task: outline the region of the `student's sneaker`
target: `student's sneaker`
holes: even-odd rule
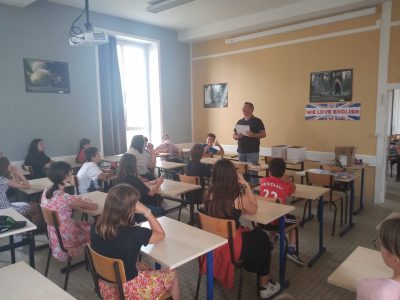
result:
[[[305,265],[305,262],[295,253],[289,253],[288,251],[287,256],[287,258],[300,265],[303,266]]]
[[[260,288],[260,295],[261,299],[269,299],[276,295],[280,290],[280,284],[272,280],[271,279],[267,287],[264,287]]]

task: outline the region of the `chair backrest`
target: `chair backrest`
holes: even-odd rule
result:
[[[241,164],[237,163],[237,165],[235,162],[234,166],[235,164],[236,172],[239,174],[244,174],[248,173],[248,166],[247,164],[239,163]]]
[[[306,171],[306,181],[308,185],[322,186],[330,188],[334,187],[333,186],[333,175],[327,174],[320,174]]]
[[[188,183],[198,185],[200,185],[200,177],[198,176],[190,176],[186,175],[178,174],[180,183],[181,182]]]
[[[275,157],[269,156],[264,156],[265,164],[269,164],[269,162]]]
[[[197,212],[196,215],[198,227],[206,231],[222,237],[228,239],[230,254],[231,261],[233,265],[238,265],[235,259],[234,252],[233,240],[236,235],[235,221],[230,219],[225,219],[212,217],[205,214],[201,212]]]
[[[333,166],[325,164],[321,164],[323,165],[320,165],[320,169],[325,170],[336,172],[343,172],[344,170],[344,168],[337,166]]]
[[[125,299],[122,285],[126,282],[126,278],[123,260],[111,258],[102,255],[93,250],[88,244],[85,248],[89,261],[93,279],[97,290],[98,290],[98,280],[101,279],[110,283],[117,284],[118,289],[119,293],[120,299]]]
[[[67,252],[63,244],[63,242],[59,227],[60,226],[60,222],[58,212],[44,207],[41,207],[41,211],[45,222],[48,226],[52,226],[55,228],[58,241],[61,249],[65,252]]]

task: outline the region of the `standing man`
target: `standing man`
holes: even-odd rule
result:
[[[242,109],[244,118],[238,120],[237,125],[245,125],[249,126],[249,130],[244,133],[237,133],[236,127],[234,130],[233,138],[238,141],[238,147],[239,161],[248,162],[258,165],[259,161],[260,139],[266,137],[265,127],[261,119],[258,118],[253,115],[254,105],[250,102],[245,102]]]

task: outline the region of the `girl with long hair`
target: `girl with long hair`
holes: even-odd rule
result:
[[[48,226],[49,246],[51,247],[53,256],[59,260],[64,261],[68,258],[68,254],[73,257],[80,256],[83,252],[84,245],[90,240],[89,234],[90,230],[90,223],[81,221],[77,221],[72,218],[72,210],[76,208],[91,210],[97,210],[97,203],[92,203],[87,200],[75,195],[70,195],[64,191],[65,187],[68,182],[72,182],[72,170],[70,165],[65,162],[54,162],[49,166],[48,177],[54,185],[44,190],[41,200],[41,206],[58,212],[60,223],[60,230],[65,248],[69,250],[66,254],[59,246],[56,233],[54,226]]]
[[[146,180],[151,180],[149,181],[156,179],[152,173],[154,169],[156,162],[156,153],[152,144],[148,143],[146,145],[145,137],[142,135],[136,135],[132,138],[130,148],[127,152],[135,156],[137,163],[137,168],[139,176]]]
[[[157,192],[159,191],[160,187],[163,182],[163,178],[161,177],[153,181],[148,182],[147,181],[145,185],[138,176],[136,158],[134,155],[129,154],[125,153],[122,157],[119,163],[117,178],[117,183],[125,183],[130,185],[138,190],[140,194],[140,201],[149,208],[151,209],[153,214],[157,216],[165,215],[165,211],[162,207],[157,207],[158,203],[157,198]]]
[[[24,165],[31,166],[32,170],[31,179],[42,178],[47,177],[47,168],[50,166],[51,160],[45,153],[45,145],[42,139],[37,138],[31,141],[28,149],[28,153],[25,159]]]
[[[137,261],[140,252],[140,248],[149,244],[154,244],[164,239],[165,234],[159,222],[153,215],[149,209],[139,202],[140,193],[130,185],[124,184],[119,184],[110,189],[104,205],[104,212],[91,227],[91,246],[94,251],[104,256],[123,260],[127,281],[123,286],[126,299],[158,299],[169,291],[175,300],[179,300],[179,287],[177,273],[173,270],[150,270],[146,264]],[[115,285],[111,285],[104,281],[99,280],[99,286],[101,295],[103,299],[118,299],[118,290]],[[136,214],[141,214],[146,218],[150,225],[150,229],[133,225],[134,219]]]
[[[213,168],[212,179],[211,185],[206,194],[204,210],[206,214],[213,217],[234,220],[237,228],[234,244],[236,259],[244,260],[246,270],[257,274],[259,278],[261,298],[269,298],[279,292],[280,288],[280,284],[270,280],[269,276],[271,259],[271,246],[268,235],[263,231],[257,228],[252,230],[241,226],[239,220],[242,213],[254,214],[257,210],[257,203],[249,184],[244,180],[243,176],[237,174],[235,166],[230,160],[224,159],[220,159],[215,164]],[[223,255],[215,255],[215,277],[227,286],[233,285],[234,268],[229,259],[229,247],[226,245],[215,250],[227,254]],[[230,272],[218,271],[224,269],[220,266],[226,266]]]

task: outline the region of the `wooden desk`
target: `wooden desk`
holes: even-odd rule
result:
[[[310,169],[300,172],[296,172],[296,175],[305,176],[306,172],[321,174],[333,175],[335,181],[349,183],[350,185],[350,201],[349,220],[349,224],[340,232],[340,236],[344,235],[355,226],[353,221],[354,207],[354,180],[358,177],[358,173],[346,172],[333,172],[328,170],[316,169]],[[364,178],[363,167],[362,169],[362,179],[360,199],[360,205],[362,205],[361,197],[363,192],[363,184]]]
[[[0,269],[0,292],[2,299],[15,300],[25,299],[36,300],[43,300],[47,299],[51,300],[55,299],[59,300],[76,299],[35,270],[23,262],[19,262],[12,265],[9,265]]]
[[[213,299],[213,289],[212,250],[213,250],[227,243],[227,239],[215,235],[167,217],[160,217],[158,219],[166,235],[165,239],[155,244],[151,244],[141,249],[142,254],[147,256],[169,269],[174,269],[202,255],[207,253],[207,299]],[[149,228],[148,222],[144,222],[141,226]]]
[[[327,282],[345,289],[355,292],[358,284],[362,279],[383,278],[389,278],[393,275],[393,271],[385,265],[379,251],[369,249],[362,247],[357,247],[349,257],[328,277]]]
[[[97,209],[93,211],[94,210],[81,209],[79,208],[77,209],[85,213],[89,214],[93,216],[97,216],[101,215],[104,209],[104,205],[107,195],[108,194],[100,191],[93,191],[95,192],[91,192],[80,195],[87,198],[98,205],[98,207]]]
[[[181,199],[176,197],[196,190],[201,189],[201,186],[192,184],[179,182],[166,179],[160,187],[158,194],[167,199],[174,201],[182,202],[186,203]],[[97,216],[103,213],[104,206],[105,200],[108,194],[103,192],[97,191],[87,193],[81,195],[98,204],[98,209],[94,211],[80,209],[80,211],[84,212],[93,216]],[[190,222],[193,223],[194,221],[194,203],[189,203],[190,207]]]
[[[268,171],[268,166],[267,164],[255,165],[251,163],[245,162],[236,161],[232,161],[232,163],[237,165],[240,164],[247,164],[248,166],[248,171],[256,172],[267,171]],[[206,157],[201,159],[201,163],[203,163],[209,165],[213,165],[220,159],[222,159],[219,157]]]
[[[102,161],[110,163],[119,163],[121,159],[123,154],[121,154],[117,155],[105,156],[102,158]]]
[[[399,218],[400,218],[400,212],[391,212],[385,219],[376,226],[376,230],[378,231],[380,227],[380,226],[383,222],[384,221],[388,219]]]
[[[15,221],[27,221],[26,226],[22,228],[11,230],[1,233],[0,234],[0,238],[9,237],[9,245],[0,246],[0,252],[11,250],[11,261],[14,265],[15,261],[15,249],[24,245],[29,245],[29,260],[30,264],[33,268],[35,267],[34,254],[35,245],[34,238],[32,231],[38,227],[22,215],[15,210],[11,208],[6,208],[4,209],[0,209],[0,215],[4,215],[12,217]],[[27,238],[26,238],[19,242],[14,243],[13,235],[21,233],[27,233]],[[1,285],[1,279],[0,282]]]
[[[266,201],[263,197],[255,196],[257,200],[258,208],[256,214],[242,214],[241,218],[246,220],[263,224],[267,224],[279,218],[280,251],[279,260],[279,278],[280,284],[282,289],[287,287],[288,283],[285,279],[286,260],[285,251],[285,232],[284,230],[285,220],[284,216],[295,209],[293,206],[274,203],[275,202]]]
[[[318,251],[314,257],[309,261],[308,266],[311,267],[319,258],[326,251],[326,247],[323,244],[323,196],[331,190],[328,188],[298,184],[296,184],[296,190],[291,196],[299,198],[303,198],[311,200],[318,200],[319,234],[319,238]],[[308,221],[312,217],[310,209],[307,217]]]
[[[191,184],[165,179],[160,188],[158,194],[162,195],[162,197],[173,201],[177,201],[181,203],[188,203],[177,197],[178,196],[195,191],[202,188],[200,187],[202,186]],[[194,205],[193,201],[189,201],[190,213],[190,219],[189,223],[194,225]]]
[[[158,168],[158,174],[159,178],[161,176],[161,172],[162,170],[166,173],[171,173],[171,171],[175,169],[183,168],[187,165],[184,163],[170,162],[157,158],[155,167]]]
[[[31,186],[31,188],[27,189],[18,189],[24,193],[29,195],[43,192],[46,188],[51,186],[52,184],[52,182],[46,177],[47,178],[43,178],[28,180]]]

